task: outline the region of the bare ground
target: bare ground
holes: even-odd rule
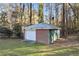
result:
[[[77,34],[69,35],[66,39],[62,38],[61,38],[55,42],[54,42],[53,46],[60,46],[58,47],[62,46],[60,47],[66,47],[75,46],[79,46],[79,33]],[[51,45],[52,45],[52,44],[51,43]]]

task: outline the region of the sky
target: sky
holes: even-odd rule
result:
[[[32,3],[32,7],[37,10],[38,10],[39,4],[40,3]],[[1,12],[1,8],[5,8],[7,4],[8,3],[0,3],[0,10]],[[11,3],[13,4],[10,3],[10,5],[14,6],[15,8],[15,4]],[[27,5],[29,3],[24,4]]]
[[[45,15],[49,16],[49,9],[45,7],[47,3],[45,3],[43,7],[43,13],[44,17]],[[7,9],[6,5],[7,7],[8,3],[3,3],[5,4],[1,3],[0,4],[0,12],[6,10]],[[36,10],[37,11],[38,11],[39,5],[39,3],[32,3],[32,9]],[[52,18],[54,14],[54,9],[55,3],[52,3]],[[15,7],[16,6],[15,3],[10,3],[10,7],[11,6]],[[28,3],[24,4],[27,6],[24,8],[27,8]],[[19,3],[16,4],[19,5]],[[44,18],[45,20],[45,17]],[[48,17],[47,16],[47,18],[48,18]]]

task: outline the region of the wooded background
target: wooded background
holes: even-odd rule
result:
[[[11,30],[16,33],[19,33],[20,34],[22,26],[29,26],[33,24],[44,23],[51,24],[57,26],[61,28],[61,36],[64,36],[65,37],[69,35],[69,34],[76,33],[79,31],[79,16],[78,18],[79,14],[79,4],[77,3],[13,3],[9,4],[5,3],[7,4],[0,4],[0,26],[5,27]]]

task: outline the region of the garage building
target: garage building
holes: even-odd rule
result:
[[[51,24],[41,23],[37,24],[36,24],[29,26],[25,27],[27,26],[24,26],[24,40],[27,41],[32,41],[37,43],[50,44],[54,42],[55,41],[60,38],[60,28],[57,27]]]

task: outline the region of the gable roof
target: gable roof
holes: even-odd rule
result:
[[[41,23],[38,24],[36,24],[25,27],[26,30],[30,30],[43,29],[61,29],[51,24]]]

